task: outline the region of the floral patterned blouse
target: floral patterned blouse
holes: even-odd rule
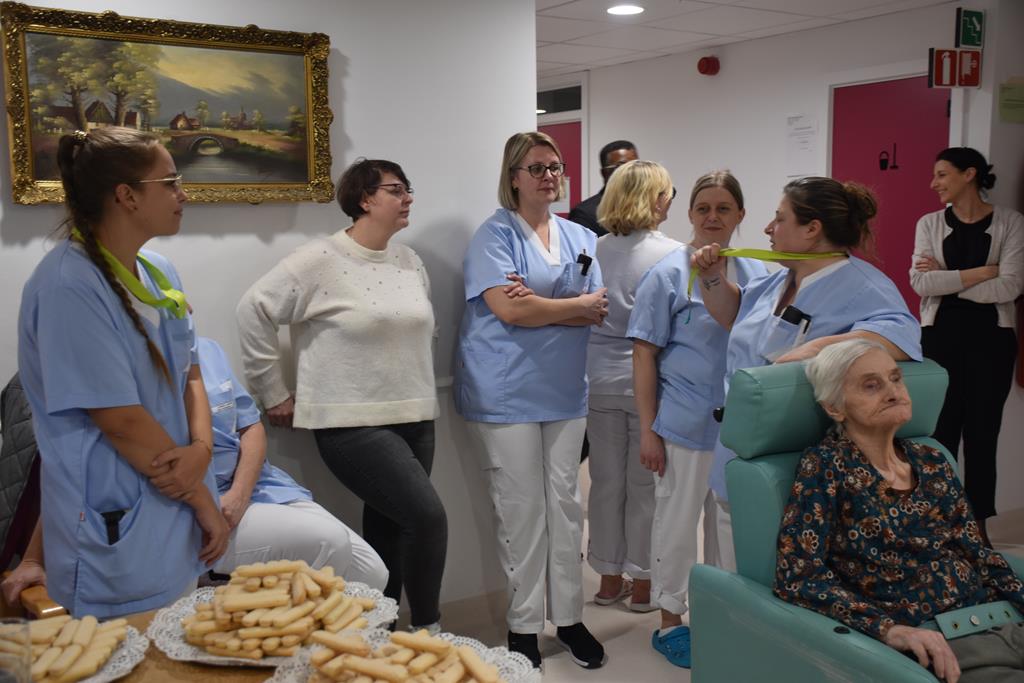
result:
[[[1005,599],[1024,612],[1024,586],[1000,554],[984,547],[958,477],[940,451],[908,441],[896,440],[895,447],[911,464],[915,485],[909,490],[892,490],[854,443],[833,428],[818,446],[807,450],[801,459],[780,528],[774,592],[779,598],[826,615],[882,641],[891,625],[917,626],[948,610]]]

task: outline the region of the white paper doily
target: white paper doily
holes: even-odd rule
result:
[[[113,652],[110,658],[98,672],[92,676],[82,680],[80,683],[109,683],[127,675],[145,658],[145,654],[150,644],[148,639],[132,626],[128,626],[126,637]]]
[[[511,652],[505,647],[489,648],[478,640],[449,633],[440,633],[437,637],[451,642],[456,646],[468,645],[479,653],[484,662],[494,665],[498,668],[499,676],[507,683],[541,683],[542,679],[541,670],[533,668],[529,659],[520,653]],[[265,683],[306,683],[314,670],[309,660],[313,649],[304,648],[277,668],[273,677]],[[390,632],[383,629],[367,630],[360,634],[374,650],[390,642]]]
[[[279,666],[291,658],[266,656],[259,660],[217,656],[186,642],[182,619],[195,613],[195,603],[212,601],[215,587],[204,587],[179,600],[172,605],[157,612],[147,630],[147,634],[154,644],[172,660],[195,662],[217,665],[271,667]],[[377,603],[374,609],[361,615],[368,620],[368,629],[374,629],[395,620],[398,613],[398,606],[394,600],[384,596],[380,591],[358,582],[348,582],[344,591],[345,596],[372,598]]]

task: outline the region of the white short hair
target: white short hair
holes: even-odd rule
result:
[[[843,387],[846,376],[850,368],[858,359],[871,350],[887,351],[880,342],[862,338],[857,338],[838,342],[827,346],[813,358],[805,362],[804,370],[808,380],[813,387],[815,398],[818,402],[841,410],[844,404]]]

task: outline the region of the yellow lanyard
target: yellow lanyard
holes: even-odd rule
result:
[[[141,254],[137,254],[136,258],[141,262],[163,295],[159,300],[144,286],[140,280],[97,240],[101,255],[111,268],[117,278],[129,291],[137,299],[143,303],[156,308],[166,308],[176,319],[184,319],[188,312],[188,306],[184,293],[174,287],[167,277],[153,264]],[[77,228],[73,228],[71,232],[72,238],[80,242],[84,242],[84,238]]]
[[[849,255],[844,252],[802,253],[790,252],[783,252],[764,249],[746,248],[738,248],[724,247],[719,252],[721,256],[750,258],[763,261],[774,261],[810,260],[837,257],[845,257]],[[687,299],[692,299],[693,286],[699,273],[697,269],[691,269],[687,290]]]

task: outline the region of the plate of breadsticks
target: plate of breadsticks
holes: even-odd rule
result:
[[[424,629],[416,633],[392,632],[382,629],[373,629],[361,633],[316,631],[309,635],[313,648],[305,648],[277,669],[268,683],[360,683],[382,681],[395,683],[541,683],[541,674],[524,655],[508,651],[505,647],[489,648],[477,640],[446,633],[430,636]]]
[[[122,618],[100,623],[94,616],[85,616],[81,619],[72,619],[68,614],[29,622],[29,632],[32,644],[31,680],[49,683],[108,683],[126,675],[142,661],[149,646],[149,640]]]
[[[156,613],[146,633],[170,659],[219,665],[278,666],[297,653],[313,632],[321,630],[331,633],[357,631],[387,624],[397,619],[398,607],[394,600],[364,584],[346,581],[334,575],[330,566],[315,571],[306,562],[281,560],[240,566],[232,573],[229,584],[199,589]]]

